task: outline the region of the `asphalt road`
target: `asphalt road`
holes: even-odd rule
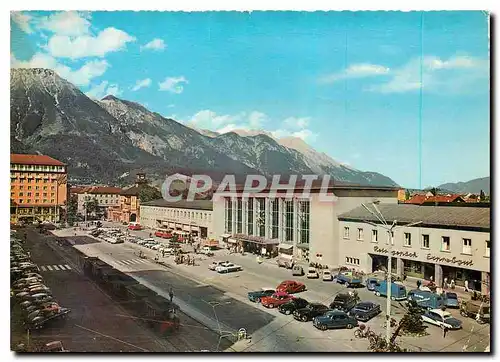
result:
[[[276,310],[268,310],[247,300],[246,293],[264,287],[276,287],[282,280],[293,279],[291,272],[269,263],[257,264],[254,256],[248,255],[230,254],[222,250],[213,258],[198,257],[197,262],[198,266],[174,265],[172,256],[164,259],[171,265],[167,268],[148,262],[138,262],[135,253],[141,250],[152,259],[157,252],[129,243],[114,245],[102,242],[96,243],[90,240],[74,246],[90,255],[98,256],[118,269],[140,278],[165,291],[171,286],[174,288],[176,296],[199,313],[212,320],[212,329],[218,322],[229,329],[245,328],[252,337],[251,341],[238,342],[232,349],[250,351],[367,351],[367,341],[354,339],[352,331],[338,330],[323,332],[317,330],[309,323],[299,322],[288,316],[283,316]],[[461,351],[464,345],[468,351],[482,351],[489,343],[489,325],[479,325],[473,320],[460,317],[464,324],[464,329],[457,331],[450,331],[444,339],[440,329],[433,326],[428,327],[429,335],[424,337],[399,337],[403,345],[414,350],[431,351]],[[347,290],[343,285],[319,280],[308,280],[303,277],[297,279],[303,281],[309,289],[300,295],[309,300],[329,304],[336,293]],[[366,324],[375,332],[384,333],[386,299],[377,297],[366,289],[357,289],[361,299],[375,301],[381,305],[383,313]],[[244,267],[244,272],[221,275],[207,269],[208,264],[214,259],[229,260]],[[406,309],[397,302],[392,302],[392,316],[399,320],[404,314]],[[131,232],[143,236],[148,236],[149,231]],[[451,313],[458,316],[458,310]],[[213,308],[210,304],[218,305]]]
[[[28,231],[27,249],[31,252],[32,259],[41,269],[40,273],[44,278],[46,283],[51,289],[54,296],[61,306],[71,308],[72,312],[63,324],[33,332],[32,338],[46,343],[55,340],[61,340],[66,348],[75,352],[184,352],[205,350],[214,351],[219,341],[218,335],[186,315],[180,314],[181,330],[165,338],[161,338],[139,323],[134,317],[90,280],[78,272],[78,266],[71,257],[73,253],[65,247],[58,248],[53,238],[43,236],[33,231]],[[228,343],[221,343],[221,348],[228,348]]]

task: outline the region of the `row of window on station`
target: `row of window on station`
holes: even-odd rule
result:
[[[469,238],[462,238],[462,254],[472,255],[472,240]],[[441,246],[440,250],[444,252],[451,252],[451,244],[449,236],[441,236]],[[420,247],[423,249],[430,249],[430,234],[421,234]],[[404,247],[412,247],[412,234],[408,232],[404,232]],[[490,241],[485,239],[484,244],[484,257],[490,257]],[[357,228],[357,241],[364,241],[364,228]],[[376,243],[378,242],[378,229],[372,229],[371,242]],[[344,227],[344,239],[350,239],[350,227]],[[387,235],[386,244],[389,244],[390,237],[389,235],[389,231],[387,231]],[[394,231],[391,236],[394,238]],[[392,245],[394,245],[394,239],[393,240]]]

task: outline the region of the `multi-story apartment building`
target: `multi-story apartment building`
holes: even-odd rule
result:
[[[147,184],[146,174],[142,173],[138,173],[136,176],[136,180],[135,185],[120,192],[120,200],[119,205],[108,207],[107,213],[107,217],[109,221],[126,223],[139,221],[140,209],[140,205],[139,194],[142,186]]]
[[[337,216],[362,204],[372,202],[376,200],[387,203],[397,203],[397,197],[398,189],[391,187],[369,187],[332,183],[327,189],[330,200],[322,199],[320,186],[313,186],[308,195],[303,196],[303,187],[296,186],[292,196],[285,195],[286,189],[274,189],[268,188],[257,195],[244,197],[241,188],[233,195],[214,194],[213,201],[213,223],[216,236],[221,238],[222,243],[233,243],[247,249],[272,251],[283,250],[283,254],[289,253],[296,258],[317,262],[331,266],[339,265],[338,255],[339,231]]]
[[[428,206],[402,204],[390,205],[379,204],[378,207],[389,226],[395,221],[399,226],[394,229],[391,261],[393,269],[398,275],[426,279],[432,277],[439,286],[446,277],[449,282],[453,279],[458,286],[464,286],[467,279],[469,288],[488,293],[490,284],[490,209],[486,207]],[[355,268],[367,273],[387,267],[389,247],[389,232],[381,226],[381,222],[363,207],[358,207],[339,216],[340,225],[339,232],[340,245],[339,252],[341,265]],[[403,226],[411,223],[419,223],[413,226]]]
[[[11,222],[28,221],[28,222],[41,221],[47,221],[56,222],[60,220],[61,216],[61,210],[65,206],[67,198],[67,168],[65,164],[46,155],[11,154],[10,159],[10,175],[11,179],[10,192],[11,207],[10,218]]]
[[[212,215],[213,209],[213,204],[211,200],[198,200],[190,201],[182,200],[175,202],[171,202],[162,199],[143,203],[140,207],[140,221],[141,225],[154,229],[169,229],[173,231],[181,231],[205,239],[211,239],[215,238]]]
[[[88,186],[86,187],[79,187],[71,188],[70,193],[77,195],[78,208],[77,212],[84,215],[85,211],[86,203],[92,200],[96,200],[99,208],[107,209],[109,207],[120,206],[120,194],[123,190],[120,188],[115,187],[95,186]]]

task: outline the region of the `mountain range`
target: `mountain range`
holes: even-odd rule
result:
[[[479,194],[481,190],[488,195],[490,194],[490,186],[491,184],[490,177],[482,177],[484,178],[479,178],[471,180],[466,182],[448,183],[443,184],[437,187],[437,188],[441,190],[445,190],[453,193],[466,194],[468,193]]]
[[[187,174],[204,173],[220,180],[224,174],[235,174],[238,182],[247,174],[260,174],[270,177],[274,175],[308,174],[329,175],[338,181],[363,185],[392,186],[398,185],[391,179],[377,172],[362,171],[341,164],[325,154],[316,151],[299,138],[292,137],[277,139],[263,131],[238,131],[221,134],[204,130],[197,130],[148,110],[140,104],[108,95],[101,100],[92,100],[71,83],[63,79],[50,69],[11,69],[11,153],[43,153],[67,163],[70,175],[75,179],[89,179],[105,183],[130,182],[137,171],[146,172],[150,180],[161,180],[168,174],[177,173]]]

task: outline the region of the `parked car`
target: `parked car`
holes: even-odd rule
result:
[[[442,328],[454,329],[458,329],[462,328],[462,322],[452,316],[449,312],[438,309],[432,309],[425,312],[422,316],[423,321],[432,324],[436,325]]]
[[[225,263],[229,263],[229,261],[213,261],[208,267],[209,270],[215,271],[217,267]]]
[[[336,310],[334,311],[330,311],[321,316],[315,317],[313,320],[313,325],[317,328],[324,331],[328,329],[345,328],[350,329],[358,325],[358,321],[354,317],[350,316],[346,313],[341,311]]]
[[[452,292],[446,292],[444,296],[445,304],[446,307],[451,308],[459,308],[460,305],[459,302],[457,294]]]
[[[332,302],[329,307],[333,310],[337,310],[347,312],[351,310],[360,300],[359,296],[355,293],[339,293],[341,294],[337,294]]]
[[[292,268],[292,275],[295,276],[303,276],[305,274],[302,266],[298,265],[294,265]]]
[[[438,309],[445,305],[445,300],[441,295],[427,291],[424,291],[416,289],[410,291],[407,296],[408,302],[412,301],[416,303],[416,305],[422,308],[427,309]]]
[[[225,263],[216,267],[215,271],[219,273],[226,273],[235,272],[243,270],[244,269],[240,266],[232,263]]]
[[[333,277],[332,273],[328,270],[324,270],[322,276],[322,280],[325,281],[333,281]]]
[[[276,291],[281,292],[285,292],[291,294],[301,292],[306,290],[306,286],[303,283],[291,280],[286,280],[281,283],[277,286]]]
[[[407,298],[407,294],[405,286],[401,284],[395,282],[391,282],[391,299],[394,300],[404,300]],[[385,281],[380,281],[375,285],[375,289],[374,291],[377,296],[383,296],[387,297],[387,281],[383,280]]]
[[[307,277],[309,279],[317,279],[319,278],[319,274],[315,267],[310,267],[308,268]]]
[[[377,303],[371,302],[361,302],[357,304],[349,311],[349,315],[355,318],[360,321],[366,322],[381,313],[381,306]]]
[[[318,303],[309,303],[306,307],[299,309],[295,310],[293,314],[294,318],[294,319],[306,322],[313,319],[318,316],[325,314],[326,312],[330,310],[328,307],[322,304]]]
[[[337,283],[344,284],[348,287],[357,287],[361,286],[362,282],[362,277],[354,273],[350,272],[340,272],[336,277]]]
[[[308,301],[302,298],[294,298],[288,302],[283,304],[278,307],[279,312],[288,315],[299,309],[305,308],[309,303]]]
[[[211,247],[206,246],[202,248],[199,252],[201,254],[203,254],[207,256],[213,256],[214,254],[210,248]]]
[[[272,308],[277,307],[282,304],[289,302],[292,299],[294,299],[294,297],[285,292],[279,292],[277,291],[272,295],[268,297],[262,297],[261,300],[261,304],[266,307],[268,308]]]
[[[258,291],[248,292],[248,299],[253,302],[260,303],[262,297],[267,297],[272,295],[276,292],[274,289],[270,288],[262,288],[262,289]]]
[[[365,279],[366,288],[370,291],[374,291],[375,289],[376,284],[378,283],[378,279],[373,277],[372,277]]]
[[[287,269],[292,269],[294,265],[294,263],[293,259],[286,258],[282,257],[278,257],[277,260],[277,264],[279,267],[283,267]]]

